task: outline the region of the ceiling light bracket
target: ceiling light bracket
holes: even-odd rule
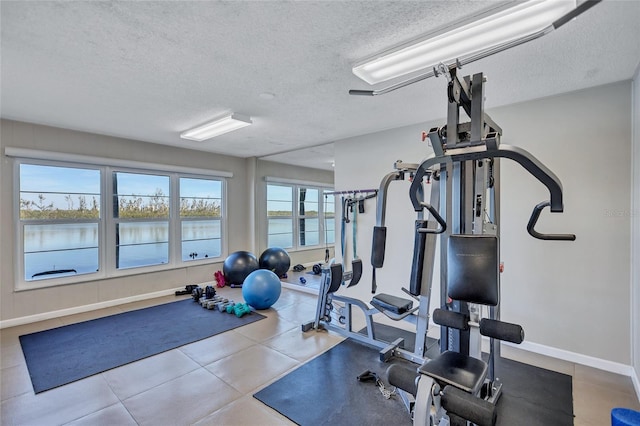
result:
[[[455,62],[447,66],[442,61],[437,65],[433,67],[433,76],[438,77],[441,75],[445,75],[449,83],[453,80],[452,72],[455,72],[456,69],[461,69],[462,65],[459,59],[456,58]]]

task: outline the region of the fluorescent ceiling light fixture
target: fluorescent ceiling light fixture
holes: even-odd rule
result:
[[[525,2],[518,2],[494,13],[484,14],[470,22],[469,20],[453,28],[449,27],[387,51],[353,67],[352,71],[358,77],[372,85],[419,71],[432,68],[442,63],[449,65],[456,61],[522,38],[543,30],[550,26],[554,21],[576,8],[576,0],[532,0]]]
[[[198,141],[202,141],[248,126],[252,124],[250,117],[234,113],[184,132],[180,134],[180,138]]]

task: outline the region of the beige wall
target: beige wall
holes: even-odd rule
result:
[[[543,233],[575,233],[578,239],[573,243],[535,240],[526,233],[526,226],[533,206],[549,197],[545,188],[517,164],[502,159],[501,252],[506,268],[502,276],[502,318],[506,321],[520,323],[526,331],[526,341],[631,366],[630,347],[630,216],[617,213],[630,210],[631,98],[631,83],[628,81],[490,110],[491,117],[503,128],[503,143],[519,146],[528,150],[557,174],[565,188],[565,214],[554,214],[544,211],[537,227]],[[420,141],[420,131],[444,124],[444,120],[336,141],[335,189],[376,187],[398,158],[409,163],[421,162],[431,151]],[[385,267],[377,272],[378,291],[402,296],[399,287],[408,285],[413,245],[413,221],[415,217],[408,198],[408,183],[392,183],[389,199],[387,245]],[[359,216],[358,248],[362,258],[367,258],[371,245],[371,228],[375,222],[375,214]],[[360,285],[346,290],[347,294],[366,300],[370,299],[371,268],[366,268]],[[437,305],[439,281],[435,279],[431,309]],[[487,98],[491,97],[491,82],[486,87]],[[447,102],[442,95],[434,101]]]
[[[629,111],[631,86],[628,81],[498,109],[491,117],[508,126],[505,135],[510,143],[530,150],[561,178],[564,188],[565,214],[543,213],[538,229],[550,232],[569,232],[577,234],[577,241],[570,243],[538,241],[528,237],[525,226],[533,204],[547,196],[536,181],[510,164],[504,168],[502,200],[503,259],[507,265],[503,284],[504,315],[516,322],[523,322],[529,339],[535,342],[599,358],[630,365],[630,291],[630,243],[629,234],[630,186],[631,116]]]
[[[259,233],[253,235],[250,221],[258,218],[257,228],[265,227],[260,222],[264,216],[254,215],[249,208],[255,184],[260,188],[264,183],[262,176],[269,175],[297,179],[314,178],[321,182],[332,182],[329,173],[272,163],[259,166],[261,174],[254,183],[248,165],[255,163],[255,159],[245,159],[87,133],[7,120],[1,120],[0,125],[0,233],[0,320],[13,319],[70,308],[74,308],[181,287],[187,284],[200,283],[213,280],[213,273],[222,268],[221,263],[176,268],[172,270],[127,276],[25,291],[15,291],[15,263],[13,209],[13,160],[5,155],[5,147],[12,147],[89,156],[120,160],[130,160],[163,165],[232,172],[234,177],[227,179],[227,225],[228,239],[227,252],[249,249],[254,246],[263,248],[266,237]],[[316,253],[310,251],[292,255],[292,263],[316,260]]]

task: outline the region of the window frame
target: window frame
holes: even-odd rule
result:
[[[106,277],[105,266],[105,231],[104,222],[105,210],[103,194],[104,190],[104,182],[102,170],[99,166],[55,161],[55,162],[37,159],[18,159],[14,164],[14,177],[13,200],[14,212],[15,246],[18,270],[14,271],[16,284],[15,289],[31,289],[101,279]],[[51,219],[23,220],[20,216],[20,196],[21,192],[20,169],[21,164],[91,170],[97,170],[100,174],[100,214],[98,220],[92,219]],[[98,271],[91,273],[86,273],[70,276],[32,280],[25,280],[25,254],[24,239],[25,227],[29,225],[89,223],[97,223],[98,227]]]
[[[269,244],[269,236],[268,195],[268,186],[271,185],[288,187],[292,192],[292,199],[291,206],[292,216],[287,216],[282,218],[290,218],[292,222],[293,242],[292,247],[282,247],[289,251],[296,251],[315,250],[335,245],[335,237],[333,243],[326,243],[326,227],[325,223],[326,219],[324,198],[327,191],[333,191],[333,186],[328,184],[282,180],[275,178],[267,178],[265,188],[265,234],[265,243],[268,248]],[[299,211],[300,201],[300,188],[313,189],[318,191],[318,221],[319,243],[315,245],[300,245],[300,219],[308,219],[312,218],[305,215],[300,215]],[[333,217],[335,221],[335,199]]]
[[[306,185],[298,185],[296,189],[296,193],[298,199],[296,203],[298,216],[297,220],[298,232],[298,239],[297,241],[299,249],[310,247],[323,246],[324,242],[323,235],[326,240],[326,235],[322,226],[321,223],[324,217],[324,204],[322,196],[324,192],[321,188],[313,187]],[[305,214],[300,213],[300,208],[303,202],[306,208],[306,202],[317,204],[317,214],[316,218],[318,223],[318,245],[301,244],[302,236],[302,225],[301,227],[302,220],[314,219],[314,217],[308,215],[305,208]],[[308,200],[307,196],[310,189],[318,192],[317,201]],[[305,201],[301,200],[301,189],[305,189]],[[306,232],[317,232],[315,231],[307,231],[307,225],[305,222],[305,240],[307,237]]]
[[[323,218],[322,223],[323,228],[322,235],[326,240],[327,230],[326,225],[328,220],[333,222],[333,231],[334,235],[333,242],[325,242],[325,244],[331,245],[335,246],[336,238],[336,229],[335,225],[336,211],[336,201],[335,194],[326,194],[326,192],[333,192],[335,188],[326,188],[322,190],[320,195],[322,200],[322,207],[323,211],[322,218]],[[329,217],[327,217],[327,212],[324,210],[326,206],[325,197],[331,198],[333,206],[333,211]]]
[[[186,168],[157,165],[153,164],[145,168],[146,164],[126,161],[124,166],[109,165],[107,159],[100,159],[95,164],[90,161],[62,161],[58,159],[48,160],[37,155],[33,157],[13,156],[13,203],[15,238],[14,252],[17,259],[14,280],[15,291],[37,289],[141,274],[212,263],[221,262],[227,256],[227,206],[228,202],[227,191],[227,178],[233,176],[229,173],[196,169],[196,172],[188,172]],[[21,164],[95,170],[100,172],[100,216],[98,220],[98,271],[69,276],[31,280],[27,280],[25,276],[24,247],[24,226],[43,223],[52,224],[52,220],[25,220],[20,218],[20,168]],[[117,220],[114,216],[114,190],[111,178],[115,172],[169,176],[169,218],[156,218],[134,219],[133,221],[153,221],[168,222],[168,240],[169,250],[167,263],[116,269],[115,248],[116,239],[115,230]],[[183,261],[181,254],[182,237],[181,232],[182,221],[179,212],[180,199],[179,182],[182,177],[221,181],[220,256]],[[94,219],[64,219],[53,223],[95,223]]]
[[[291,236],[292,246],[290,247],[281,247],[292,251],[296,245],[296,225],[295,223],[296,219],[295,212],[296,196],[294,187],[289,184],[276,182],[272,182],[266,184],[265,191],[265,201],[266,213],[265,217],[266,223],[266,246],[269,247],[269,236],[271,235],[269,232],[269,221],[270,219],[268,205],[269,201],[284,202],[288,201],[276,200],[269,200],[269,185],[284,187],[288,188],[291,196],[290,209],[292,215],[286,216],[275,216],[280,219],[289,219],[291,222],[291,230],[292,238]]]
[[[172,241],[175,241],[175,236],[172,230],[172,224],[174,217],[173,200],[175,192],[173,189],[173,177],[170,173],[162,171],[140,170],[121,168],[106,167],[106,171],[107,200],[112,201],[108,206],[107,226],[108,246],[108,261],[109,271],[113,271],[114,275],[130,275],[123,271],[154,271],[158,267],[168,265],[172,265],[173,261],[172,254],[173,245]],[[114,190],[113,180],[116,173],[123,173],[140,175],[159,176],[167,176],[169,179],[169,210],[168,217],[164,218],[150,217],[152,218],[116,218],[113,213],[117,207],[115,201],[117,196]],[[116,226],[122,223],[152,223],[150,222],[163,223],[167,223],[168,231],[168,242],[167,263],[162,263],[128,267],[118,267],[116,256]],[[110,240],[113,244],[108,244]]]
[[[202,261],[207,261],[210,259],[224,259],[227,254],[227,230],[226,226],[227,222],[227,201],[226,192],[227,184],[226,179],[218,177],[193,174],[181,174],[176,180],[177,201],[176,222],[175,226],[180,239],[180,251],[176,255],[180,260],[182,264],[189,265],[195,265]],[[182,197],[180,190],[180,182],[181,178],[219,181],[221,186],[220,201],[221,205],[220,212],[220,256],[213,258],[203,258],[187,260],[182,260],[182,243],[183,241],[182,228],[183,221],[219,220],[208,216],[188,217],[183,218],[180,214],[180,201]]]

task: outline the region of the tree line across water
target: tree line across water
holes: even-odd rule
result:
[[[76,195],[76,198],[70,194],[63,196],[67,206],[59,206],[47,199],[45,194],[38,194],[34,201],[20,197],[20,219],[97,219],[100,215],[100,208],[98,199],[94,196]],[[162,190],[158,189],[154,194],[149,196],[129,195],[116,195],[118,202],[117,216],[121,218],[156,218],[169,216],[169,197],[163,194]],[[221,217],[221,205],[218,199],[194,197],[181,197],[180,202],[180,217]]]

